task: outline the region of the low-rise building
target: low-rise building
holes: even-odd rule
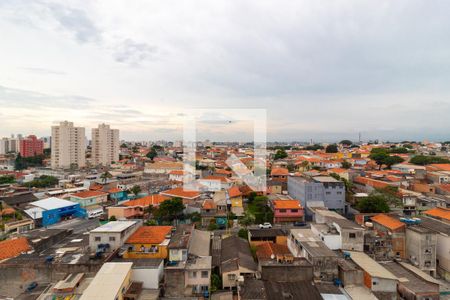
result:
[[[97,191],[87,190],[89,191],[84,191],[73,194],[70,195],[70,200],[74,202],[79,203],[81,207],[85,208],[90,206],[99,205],[105,204],[107,201],[108,193]]]
[[[230,202],[231,202],[231,212],[235,214],[237,216],[242,216],[244,212],[243,206],[243,202],[242,193],[237,186],[233,186],[227,190],[228,197]]]
[[[105,224],[90,231],[89,236],[89,245],[92,252],[95,252],[99,249],[106,249],[112,251],[119,248],[123,246],[125,242],[143,223],[136,220],[133,221],[129,220],[126,221],[112,221]]]
[[[170,199],[169,197],[158,194],[154,195],[151,195],[141,198],[127,201],[115,206],[111,206],[107,208],[108,212],[108,218],[111,218],[113,215],[117,219],[138,219],[142,218],[148,214],[148,210],[151,206],[156,208],[164,201]]]
[[[285,223],[304,222],[304,210],[299,201],[300,200],[272,200],[271,203],[271,207],[274,213],[273,222],[276,223]]]
[[[127,290],[130,286],[131,282],[131,278],[132,262],[110,262],[104,264],[84,292],[80,298],[80,300],[123,300],[127,299],[126,296]]]
[[[173,226],[142,226],[135,231],[126,241],[124,246],[128,249],[123,255],[124,258],[159,258],[164,259],[168,258],[168,243],[169,245],[172,230]]]
[[[379,214],[372,217],[371,220],[373,224],[373,230],[377,232],[380,237],[384,237],[387,241],[387,243],[391,245],[391,249],[387,248],[388,253],[387,254],[387,258],[406,258],[406,240],[405,233],[406,227],[405,223],[401,222],[397,219],[388,215],[384,214]]]
[[[428,273],[432,276],[436,276],[436,257],[437,235],[435,232],[429,229],[422,226],[408,226],[406,229],[406,257],[411,263],[413,265],[424,272]]]
[[[388,299],[397,300],[397,288],[398,278],[393,274],[366,254],[362,252],[357,252],[349,251],[350,258],[357,266],[363,270],[364,285],[374,293],[378,298],[384,299]]]
[[[331,281],[338,276],[338,256],[331,250],[309,229],[291,229],[287,244],[292,254],[296,257],[303,257],[313,265],[314,278],[323,281]]]
[[[28,204],[28,208],[23,211],[29,216],[29,217],[35,221],[37,225],[48,226],[59,222],[67,218],[77,217],[82,218],[86,217],[86,211],[80,207],[80,204],[70,201],[53,197],[32,202]]]

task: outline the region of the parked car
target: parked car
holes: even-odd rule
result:
[[[272,225],[268,222],[266,222],[262,224],[259,224],[259,228],[262,229],[267,229],[272,228]]]
[[[299,222],[294,222],[294,224],[293,225],[297,227],[303,227],[307,225],[307,223],[303,222],[301,222],[297,221]]]
[[[30,292],[38,286],[38,283],[36,282],[32,282],[26,287],[26,291],[29,292]]]

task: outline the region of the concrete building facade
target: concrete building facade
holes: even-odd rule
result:
[[[86,163],[85,156],[86,141],[85,140],[85,129],[82,127],[75,127],[72,122],[65,121],[57,125],[52,127],[52,137],[51,160],[51,165],[52,169],[66,169],[74,166],[79,167],[85,167]]]
[[[113,162],[117,162],[119,159],[120,146],[119,133],[119,129],[111,129],[109,125],[105,124],[99,124],[97,128],[92,128],[92,161],[93,165],[98,165],[109,166]]]

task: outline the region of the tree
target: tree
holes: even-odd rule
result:
[[[304,148],[306,150],[310,150],[315,151],[320,150],[325,148],[321,145],[319,144],[315,144],[313,145],[309,145]]]
[[[17,170],[19,171],[27,168],[26,164],[23,160],[21,154],[19,153],[16,158],[15,160],[15,164],[14,166],[15,170]]]
[[[214,223],[210,223],[207,228],[208,231],[213,231],[218,229],[218,225]]]
[[[166,200],[161,203],[160,203],[159,207],[154,213],[155,218],[159,220],[172,221],[175,219],[179,218],[182,214],[185,207],[183,203],[181,198],[171,198],[173,199]]]
[[[397,148],[393,148],[389,151],[390,153],[405,154],[409,152],[409,150],[405,147],[395,147]]]
[[[29,182],[24,183],[23,186],[31,188],[33,187],[40,188],[45,188],[55,186],[59,181],[57,177],[51,176],[43,175],[38,178],[36,178],[33,180]]]
[[[352,167],[351,163],[348,163],[350,162],[344,160],[342,163],[342,168],[347,169],[351,168]]]
[[[274,157],[275,160],[283,159],[287,157],[288,155],[284,149],[278,149]]]
[[[248,240],[248,230],[247,230],[243,228],[241,228],[238,232],[238,236],[241,238]]]
[[[251,213],[247,212],[245,212],[243,217],[239,220],[239,223],[245,227],[249,226],[250,225],[254,224],[255,220],[255,218]]]
[[[194,212],[190,214],[189,213],[189,218],[193,223],[200,222],[201,220],[201,214],[198,212]]]
[[[347,139],[343,140],[339,143],[345,146],[351,146],[353,144],[352,141],[351,141]]]
[[[384,162],[388,156],[389,155],[385,152],[377,152],[379,151],[372,153],[369,156],[370,159],[374,160],[381,170],[381,166],[385,163]]]
[[[389,212],[389,206],[385,198],[382,194],[372,193],[369,196],[360,200],[357,205],[357,209],[362,213],[382,213]]]
[[[157,157],[157,153],[155,149],[155,148],[152,147],[150,151],[146,154],[146,158],[147,157],[153,161],[154,158]]]
[[[441,158],[443,157],[433,156],[417,155],[412,158],[411,157],[410,163],[418,165],[425,165],[441,163],[450,163],[450,161],[449,159]]]
[[[14,183],[15,181],[15,177],[12,175],[6,175],[4,176],[0,176],[0,184],[7,184]]]
[[[338,152],[338,148],[336,144],[331,144],[327,146],[325,150],[326,152],[327,153],[336,153]]]
[[[139,185],[135,185],[129,190],[135,195],[136,195],[140,193],[141,191],[141,187]]]
[[[112,215],[109,219],[109,221],[117,221],[117,220],[116,216]]]
[[[388,167],[386,168],[390,169],[392,165],[396,164],[401,163],[405,160],[404,159],[398,156],[388,156],[384,159],[383,163]]]
[[[303,160],[305,161],[302,161],[300,165],[303,171],[306,171],[310,169],[310,165],[308,161],[307,160]]]
[[[102,180],[104,184],[106,184],[108,180],[108,179],[114,177],[107,171],[105,171],[100,177]]]
[[[212,273],[211,278],[211,292],[216,292],[216,291],[221,289],[222,287],[222,282],[221,278],[218,274],[214,273]]]

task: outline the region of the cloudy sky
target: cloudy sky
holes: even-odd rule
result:
[[[225,0],[171,1],[43,1],[18,0],[0,2],[0,137],[15,133],[49,135],[51,125],[66,119],[89,129],[102,121],[121,129],[121,137],[125,139],[181,139],[183,110],[194,108],[224,109],[229,108],[267,109],[268,140],[313,140],[332,141],[344,138],[356,139],[360,131],[364,139],[413,139],[450,140],[450,1],[381,0],[377,1],[285,1],[275,0],[233,1]],[[205,126],[203,135],[212,139],[244,139],[251,136],[248,122]]]

